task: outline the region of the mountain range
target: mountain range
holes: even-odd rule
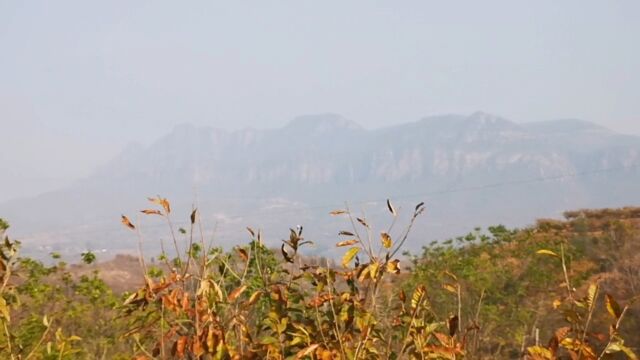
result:
[[[331,256],[338,231],[350,226],[346,219],[328,216],[329,211],[347,206],[385,229],[390,224],[385,203],[389,198],[402,213],[398,226],[406,219],[414,204],[425,200],[428,212],[417,222],[407,246],[414,251],[426,242],[466,233],[475,227],[501,223],[511,226],[521,226],[539,217],[559,217],[564,210],[592,207],[608,207],[640,204],[640,137],[620,134],[586,121],[571,119],[518,123],[491,114],[477,112],[472,114],[435,116],[395,126],[369,130],[336,114],[300,116],[281,128],[264,130],[248,129],[233,131],[185,124],[148,146],[131,146],[92,175],[60,190],[0,204],[0,215],[10,221],[15,234],[34,252],[58,251],[70,255],[89,249],[115,253],[132,251],[137,240],[119,225],[120,213],[136,218],[139,210],[150,207],[146,197],[158,194],[172,201],[175,226],[186,226],[192,206],[198,207],[205,226],[204,236],[220,245],[229,246],[246,240],[245,226],[264,229],[267,243],[274,245],[287,235],[289,227],[303,225],[308,238],[315,242],[315,253]],[[167,241],[169,234],[159,218],[144,217],[141,224],[146,249],[152,254],[158,252],[160,239]]]

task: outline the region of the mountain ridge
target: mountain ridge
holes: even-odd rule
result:
[[[72,187],[31,198],[0,204],[0,213],[18,227],[37,233],[34,242],[51,244],[77,241],[78,237],[56,237],[56,231],[79,228],[99,229],[121,213],[145,208],[144,197],[160,194],[174,200],[176,209],[187,212],[196,198],[208,203],[206,216],[210,221],[227,222],[229,235],[242,221],[256,223],[274,232],[295,223],[320,222],[312,235],[325,238],[326,220],[320,220],[327,210],[316,210],[318,204],[391,197],[407,198],[406,194],[431,194],[431,222],[422,227],[421,235],[440,238],[461,231],[446,224],[447,217],[455,216],[459,223],[484,224],[492,218],[503,218],[517,225],[529,219],[550,216],[571,208],[635,205],[640,201],[637,184],[640,180],[640,137],[618,134],[588,122],[559,120],[536,125],[517,123],[482,111],[468,115],[433,116],[391,127],[367,129],[339,115],[330,113],[298,117],[281,128],[228,130],[184,124],[148,146],[129,148],[87,178],[78,181]],[[271,209],[275,207],[299,207],[293,214],[279,219]],[[98,246],[106,240],[103,235],[94,239],[82,239],[84,247]],[[259,216],[228,219],[234,214],[261,213]],[[127,243],[119,240],[112,244],[125,248]],[[509,184],[496,189],[486,185]],[[454,189],[484,189],[458,192]],[[548,178],[554,181],[529,181]],[[565,131],[575,125],[577,131]],[[497,216],[488,216],[486,208]],[[318,251],[330,251],[328,245]],[[578,177],[571,174],[593,174]],[[410,206],[406,200],[400,206]]]

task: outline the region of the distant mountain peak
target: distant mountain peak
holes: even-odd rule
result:
[[[468,116],[468,119],[474,121],[478,122],[484,125],[485,124],[511,123],[512,122],[502,117],[496,115],[481,111],[476,111]]]
[[[318,114],[299,116],[295,118],[286,125],[286,129],[305,132],[309,134],[321,134],[343,130],[362,130],[363,128],[357,123],[338,114],[330,113],[325,113],[323,114]]]

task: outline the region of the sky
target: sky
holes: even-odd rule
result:
[[[188,122],[230,129],[279,127],[297,115],[330,112],[338,113],[368,128],[392,125],[442,113],[470,113],[481,109],[519,122],[573,117],[593,121],[623,133],[640,134],[640,23],[640,1],[547,1],[341,1],[118,1],[22,1],[0,0],[0,161],[4,167],[0,182],[0,201],[54,189],[89,174],[132,142],[148,143],[170,131],[177,124]]]

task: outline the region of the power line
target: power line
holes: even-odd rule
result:
[[[640,164],[631,166],[623,166],[577,172],[553,176],[546,176],[526,179],[506,181],[474,186],[446,189],[436,191],[390,196],[388,198],[397,200],[419,199],[425,202],[428,198],[438,196],[458,193],[479,191],[504,187],[509,186],[513,186],[575,178],[579,178],[598,174],[611,173],[640,168]],[[334,209],[342,207],[345,203],[339,204],[334,203],[328,204],[324,204],[279,210],[264,210],[248,213],[226,216],[227,219],[241,219],[253,216],[264,215],[280,215],[290,213],[298,213],[302,211],[306,211],[326,209]],[[101,233],[109,233],[122,230],[115,227],[111,229],[99,230],[71,230],[51,233],[54,235],[75,235]],[[364,205],[368,203],[384,202],[387,198],[380,198],[376,199],[359,200],[349,203],[353,205]],[[146,229],[166,226],[166,224],[153,224],[146,226]],[[188,221],[173,221],[175,225],[188,225]],[[22,238],[25,239],[34,236],[34,233]]]

